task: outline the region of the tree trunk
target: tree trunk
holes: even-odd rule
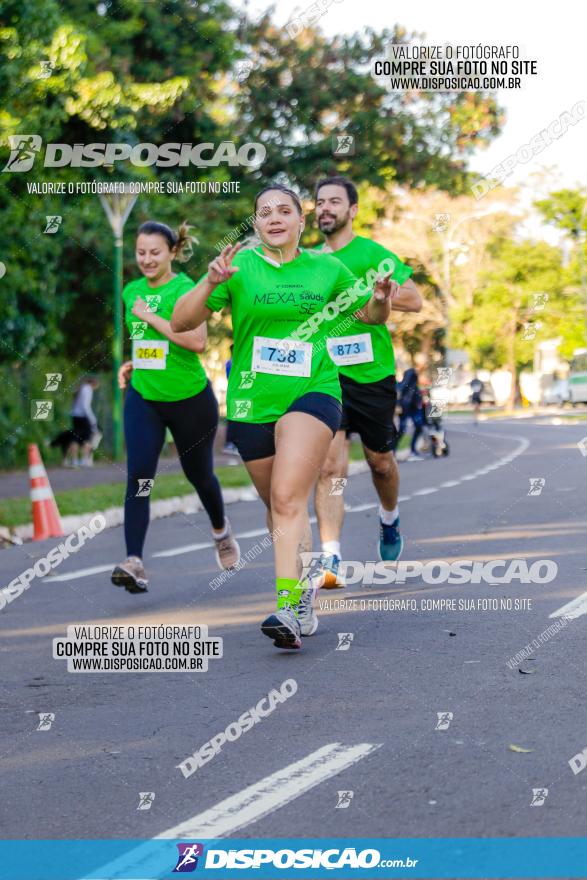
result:
[[[515,407],[517,396],[517,376],[516,353],[516,336],[518,321],[518,314],[519,310],[517,305],[513,307],[509,330],[508,365],[508,369],[511,375],[511,384],[507,407],[508,411],[513,411]]]

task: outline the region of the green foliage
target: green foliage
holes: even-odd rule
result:
[[[490,247],[492,259],[491,268],[485,272],[475,294],[472,309],[461,305],[451,312],[452,337],[456,345],[468,351],[474,368],[495,369],[503,365],[515,366],[516,374],[522,369],[531,366],[536,342],[559,335],[562,326],[567,320],[572,301],[566,288],[560,250],[543,242],[515,241],[508,238],[494,239]],[[548,300],[543,310],[536,311],[534,294],[548,293]]]
[[[568,359],[572,356],[574,349],[587,346],[587,196],[584,191],[564,189],[551,193],[548,198],[540,200],[535,203],[545,220],[565,233],[570,239],[572,248],[569,260],[564,272],[566,303],[559,317],[557,335],[561,337],[560,353]]]
[[[268,13],[254,23],[224,0],[168,0],[164,5],[136,0],[107,0],[92,5],[80,0],[3,0],[0,39],[0,145],[4,164],[10,135],[39,133],[45,143],[184,143],[261,141],[267,148],[267,163],[258,171],[230,167],[157,169],[153,167],[43,168],[37,160],[33,172],[0,175],[0,259],[6,266],[0,302],[0,365],[7,378],[0,417],[8,434],[6,462],[23,461],[26,440],[37,436],[41,428],[29,425],[21,437],[14,433],[13,424],[28,424],[28,397],[22,393],[22,376],[42,374],[47,361],[63,363],[67,373],[99,372],[108,380],[112,330],[112,234],[96,195],[42,195],[29,193],[27,183],[69,183],[94,179],[185,181],[194,179],[239,181],[241,193],[228,196],[140,196],[125,230],[124,279],[136,277],[132,241],[138,224],[153,217],[175,226],[186,217],[194,224],[199,243],[187,271],[196,279],[205,269],[218,241],[250,214],[253,194],[266,179],[286,179],[309,197],[315,180],[324,173],[347,172],[365,193],[365,231],[383,214],[388,183],[429,184],[457,193],[467,184],[466,157],[475,144],[488,142],[498,131],[501,119],[494,98],[483,95],[390,95],[369,74],[367,59],[381,52],[386,41],[407,39],[402,29],[326,40],[318,31],[305,30],[297,40],[273,25]],[[350,158],[332,156],[332,135],[342,132],[356,136],[356,153]],[[213,345],[224,344],[229,321],[211,327]],[[47,215],[60,215],[63,223],[56,234],[44,233]],[[253,66],[242,74],[245,61]]]
[[[563,189],[551,193],[547,198],[536,201],[535,205],[542,214],[545,220],[551,223],[558,228],[567,232],[575,239],[582,236],[587,230],[587,198],[585,193],[578,190]]]
[[[454,192],[463,191],[468,181],[465,158],[474,147],[489,141],[499,132],[501,117],[494,98],[484,95],[408,94],[388,93],[370,74],[370,59],[383,54],[388,43],[410,39],[400,27],[378,33],[368,27],[360,34],[327,39],[314,30],[305,29],[296,41],[291,39],[286,29],[275,28],[268,13],[257,22],[245,22],[239,32],[247,72],[236,95],[234,122],[239,131],[265,143],[268,153],[262,176],[268,179],[279,177],[296,183],[309,195],[317,179],[325,174],[342,173],[384,189],[391,181],[414,185],[432,185]],[[333,156],[332,136],[344,133],[355,137],[354,156]]]

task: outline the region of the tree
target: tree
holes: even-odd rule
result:
[[[559,334],[562,339],[560,349],[562,355],[570,359],[575,348],[587,345],[587,194],[584,190],[561,189],[550,194],[547,198],[536,201],[535,205],[542,214],[546,221],[563,232],[571,244],[571,254],[565,272],[567,300],[567,306],[560,322]]]
[[[406,42],[413,37],[400,26],[379,33],[367,27],[362,33],[328,39],[315,29],[306,28],[293,40],[286,29],[275,27],[268,12],[257,23],[243,19],[238,32],[243,55],[240,89],[235,93],[235,124],[253,139],[262,141],[269,151],[262,171],[264,179],[281,178],[297,183],[308,194],[319,177],[338,172],[385,189],[391,182],[435,186],[455,193],[464,190],[469,181],[465,160],[473,149],[490,141],[499,131],[503,117],[494,97],[486,94],[390,93],[370,75],[370,59],[382,55],[390,42]],[[333,155],[332,138],[342,134],[354,136],[354,155]]]
[[[475,368],[495,369],[504,365],[513,377],[508,405],[512,409],[519,394],[519,375],[521,370],[531,365],[536,341],[553,337],[559,328],[561,315],[568,317],[564,275],[560,250],[544,242],[516,241],[503,237],[494,239],[490,246],[491,268],[483,274],[473,299],[472,309],[462,305],[459,316],[459,330],[455,334],[457,344],[467,351]],[[547,294],[545,309],[537,308],[537,294]]]
[[[268,149],[264,168],[137,168],[121,162],[114,168],[43,168],[37,157],[32,173],[3,173],[0,190],[0,253],[6,266],[0,306],[0,364],[5,385],[23,402],[41,383],[47,358],[64,363],[68,382],[62,390],[71,389],[82,371],[109,372],[112,318],[111,233],[95,195],[32,194],[26,184],[85,182],[93,179],[181,181],[197,179],[239,182],[240,192],[231,196],[141,196],[126,227],[125,278],[135,275],[131,241],[139,222],[152,217],[174,225],[188,217],[200,241],[188,270],[196,279],[204,270],[219,241],[250,214],[254,192],[268,179],[287,179],[309,197],[315,180],[325,172],[346,171],[360,184],[380,188],[370,220],[383,216],[388,182],[430,183],[455,192],[467,185],[466,159],[471,148],[496,136],[502,119],[494,97],[487,95],[391,95],[366,70],[367,61],[390,39],[406,40],[403,29],[328,40],[310,28],[294,40],[272,24],[269,13],[254,23],[224,0],[168,0],[164,6],[139,0],[104,0],[96,5],[77,0],[2,0],[3,25],[0,29],[0,88],[4,99],[0,119],[0,146],[7,158],[10,135],[39,133],[44,144],[143,143],[262,142]],[[352,159],[333,156],[331,138],[342,131],[356,136],[356,152]],[[58,233],[45,235],[46,216],[62,216]],[[212,329],[222,338],[227,325],[225,321]],[[243,63],[252,63],[243,76]]]

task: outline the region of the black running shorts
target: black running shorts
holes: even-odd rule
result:
[[[345,430],[348,438],[352,433],[358,434],[364,446],[374,452],[389,452],[395,448],[396,438],[396,430],[394,422],[394,415],[397,399],[396,376],[390,376],[373,383],[359,383],[343,375],[339,375],[342,392],[343,410],[340,429]]]
[[[231,420],[231,436],[243,460],[248,461],[270,457],[275,455],[275,426],[277,422],[262,423],[258,424]],[[313,416],[324,423],[332,431],[333,437],[339,429],[342,408],[338,400],[330,395],[317,392],[310,392],[297,399],[286,412],[303,412]]]

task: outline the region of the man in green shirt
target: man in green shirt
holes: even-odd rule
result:
[[[398,560],[403,547],[398,510],[399,472],[394,456],[395,438],[394,411],[396,403],[395,359],[390,334],[385,324],[365,324],[356,315],[338,322],[329,331],[328,352],[338,368],[342,392],[343,412],[341,427],[334,438],[316,486],[315,505],[322,544],[322,566],[325,588],[344,587],[344,581],[338,571],[341,558],[340,537],[344,516],[343,486],[348,470],[348,438],[352,432],[359,434],[379,499],[380,532],[378,550],[380,558],[387,561]],[[319,181],[316,188],[316,213],[318,225],[326,240],[321,249],[331,252],[359,279],[364,279],[369,271],[376,271],[383,260],[394,262],[393,279],[402,286],[392,301],[392,308],[401,311],[419,312],[422,306],[421,296],[410,277],[412,270],[390,251],[377,243],[353,232],[353,221],[358,211],[358,193],[352,182],[340,175]]]

